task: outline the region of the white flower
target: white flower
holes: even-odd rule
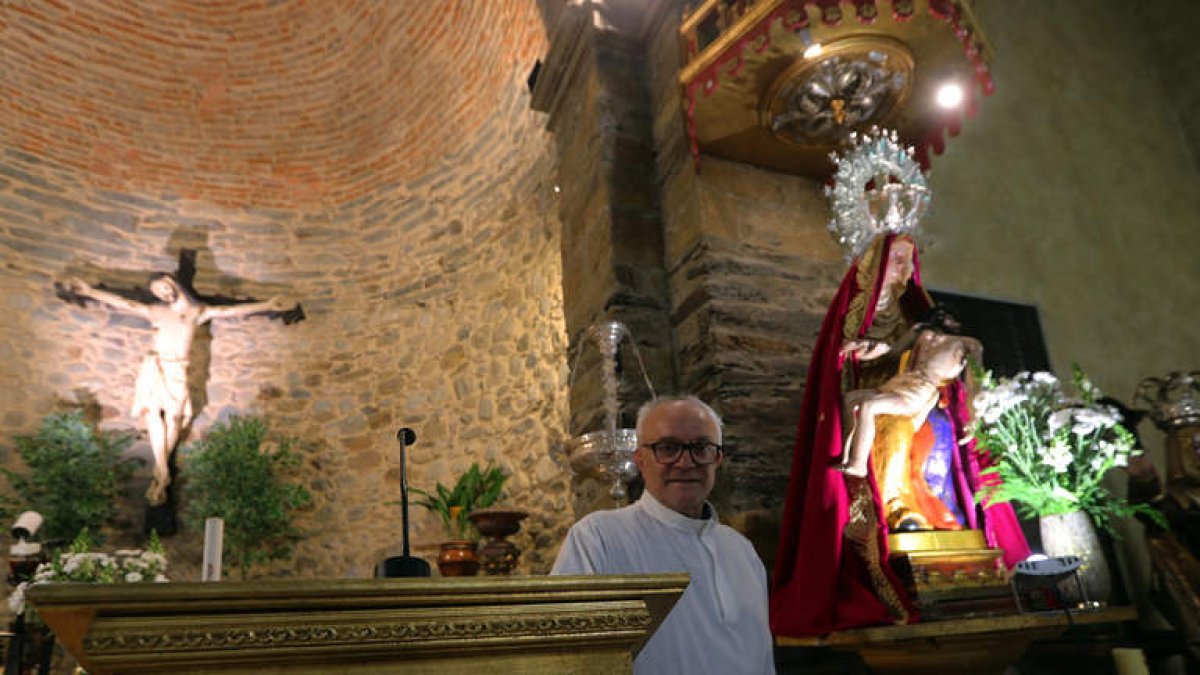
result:
[[[1095,385],[1088,377],[1081,375],[1078,380],[1078,386],[1081,392],[1091,400],[1096,399],[1099,395],[1099,390]]]
[[[975,405],[977,413],[983,420],[985,424],[992,425],[999,421],[1004,413],[1022,404],[1028,400],[1028,396],[1010,384],[1004,384],[994,389],[981,392],[975,399]]]
[[[164,583],[170,581],[165,575],[160,573],[155,576],[154,581],[158,583]]]
[[[1039,371],[1031,374],[1031,378],[1033,382],[1039,384],[1047,386],[1059,386],[1059,379],[1051,373],[1044,371]]]
[[[1060,429],[1066,426],[1071,422],[1072,414],[1072,409],[1064,409],[1053,412],[1047,419],[1047,426],[1050,434],[1054,434]]]
[[[1086,436],[1099,429],[1107,429],[1117,424],[1119,420],[1113,415],[1103,410],[1091,408],[1080,408],[1074,410],[1074,424],[1071,431],[1078,436]]]
[[[1043,464],[1051,467],[1057,473],[1065,473],[1073,461],[1073,456],[1069,447],[1060,441],[1056,440],[1047,448],[1042,459]]]
[[[126,582],[133,583],[139,582],[143,580],[143,575],[138,572],[127,572],[124,578]]]
[[[55,575],[55,571],[53,565],[49,563],[41,563],[36,570],[34,576],[34,582],[36,583],[49,581],[53,579]]]

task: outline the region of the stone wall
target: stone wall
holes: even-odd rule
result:
[[[11,449],[13,435],[32,432],[47,412],[84,403],[101,417],[104,429],[132,429],[140,424],[128,416],[138,364],[150,345],[148,323],[94,304],[82,309],[55,298],[53,282],[72,275],[122,288],[144,287],[152,272],[174,271],[180,248],[199,250],[195,285],[200,293],[242,298],[287,294],[303,304],[308,319],[291,327],[259,318],[215,321],[199,335],[193,360],[203,380],[197,383],[199,411],[192,438],[201,437],[214,421],[232,414],[261,414],[275,431],[295,437],[305,456],[300,476],[315,498],[297,524],[311,535],[269,573],[313,577],[370,577],[378,560],[400,552],[400,508],[384,504],[399,497],[398,426],[412,426],[420,438],[409,454],[409,484],[425,488],[451,481],[473,461],[494,462],[511,474],[506,501],[532,512],[515,542],[525,550],[521,571],[545,572],[572,517],[566,472],[550,457],[567,429],[566,357],[558,212],[553,185],[553,144],[539,115],[530,110],[525,76],[546,38],[533,6],[495,3],[468,26],[519,46],[500,48],[489,38],[473,42],[486,66],[470,76],[488,79],[487,87],[454,104],[479,117],[472,124],[447,124],[450,139],[422,152],[418,167],[393,151],[425,124],[437,126],[438,91],[447,84],[427,67],[435,57],[462,68],[449,51],[427,57],[421,77],[429,90],[406,89],[422,118],[393,121],[380,163],[346,169],[356,178],[301,197],[273,188],[213,194],[200,171],[155,174],[153,161],[139,164],[116,181],[70,159],[73,145],[31,144],[37,123],[7,109],[0,126],[0,287],[6,314],[0,336],[0,447]],[[185,530],[167,542],[175,579],[198,578],[200,532]],[[140,543],[140,495],[149,477],[142,471],[113,540],[118,545]],[[430,513],[412,510],[415,553],[432,561],[443,532]],[[83,39],[103,39],[90,28],[21,5],[19,25],[54,32],[67,26]],[[33,80],[46,73],[26,59],[6,60],[8,82]],[[223,184],[256,185],[259,179],[236,162],[220,175]],[[209,119],[176,118],[180,133],[206,137]],[[283,154],[303,144],[302,131],[280,129]],[[179,148],[166,159],[184,165],[198,159]],[[314,165],[313,172],[335,182],[344,174]],[[47,130],[51,141],[78,139],[87,129],[69,137]],[[141,438],[132,451],[148,457],[148,444]],[[66,96],[61,109],[88,108]],[[19,51],[6,37],[0,57]],[[131,143],[155,139],[130,130]],[[445,34],[454,15],[446,14],[438,34]],[[17,465],[13,452],[4,453],[5,466]],[[257,150],[270,158],[271,144]]]
[[[610,407],[618,428],[634,427],[637,408],[650,397],[640,366],[658,393],[672,393],[676,387],[665,275],[662,265],[663,240],[658,191],[654,177],[654,146],[643,44],[635,27],[643,9],[636,4],[571,3],[556,14],[551,35],[551,47],[534,87],[534,106],[545,113],[558,147],[557,179],[562,191],[561,203],[564,304],[574,370],[571,389],[571,430],[574,435],[605,431]],[[621,341],[617,361],[617,389],[615,400],[603,387],[604,365],[597,343],[586,334],[591,325],[617,320],[626,326],[634,342]],[[574,480],[575,508],[577,515],[612,506],[611,479],[585,469]]]
[[[143,286],[151,270],[170,271],[181,247],[199,248],[199,290],[243,297],[288,292],[306,304],[309,320],[291,327],[259,320],[217,322],[198,347],[209,374],[197,434],[224,413],[258,412],[306,446],[306,479],[318,498],[301,523],[315,532],[279,574],[363,576],[398,544],[397,509],[382,505],[397,489],[394,428],[412,425],[421,438],[412,452],[411,484],[426,487],[480,458],[513,469],[512,501],[535,512],[518,543],[529,550],[523,570],[543,571],[573,515],[569,482],[550,450],[598,421],[594,364],[585,364],[568,423],[567,366],[587,324],[610,317],[631,323],[659,389],[697,392],[724,414],[732,453],[719,490],[723,513],[780,507],[811,344],[845,264],[823,229],[829,212],[816,182],[688,153],[677,75],[680,0],[611,2],[592,7],[582,61],[568,72],[557,118],[529,110],[524,57],[548,52],[536,9],[514,0],[459,13],[479,40],[454,39],[472,69],[443,52],[420,54],[421,77],[406,88],[363,71],[365,83],[402,98],[413,118],[389,127],[320,98],[294,127],[248,126],[266,157],[297,158],[306,147],[343,149],[339,136],[354,129],[357,151],[311,163],[267,162],[211,140],[241,134],[219,125],[243,103],[295,84],[286,72],[259,71],[266,88],[200,78],[184,114],[151,117],[153,133],[139,134],[94,113],[146,98],[135,81],[114,92],[60,81],[68,71],[30,57],[37,40],[12,41],[13,30],[70,25],[55,45],[97,34],[132,41],[110,21],[74,24],[33,3],[13,4],[0,49],[9,69],[0,121],[0,289],[9,317],[0,327],[0,384],[9,394],[0,399],[0,446],[64,401],[94,400],[108,427],[125,428],[134,375],[148,338],[147,325],[97,307],[74,308],[52,297],[51,284],[69,273],[122,286]],[[1198,333],[1185,312],[1200,300],[1194,261],[1200,206],[1191,99],[1195,60],[1171,21],[1111,0],[1099,3],[980,3],[979,19],[996,49],[996,92],[934,163],[923,275],[929,286],[1038,304],[1053,361],[1062,374],[1076,360],[1116,396],[1126,396],[1141,377],[1194,367]],[[63,48],[61,58],[103,61],[82,70],[84,84],[109,75],[111,55]],[[297,26],[339,26],[353,38],[371,2],[334,21],[310,16]],[[434,520],[419,512],[414,535],[427,559],[438,536]],[[405,27],[430,36],[446,32],[421,4]],[[185,534],[172,544],[184,569],[193,570],[199,552]],[[237,34],[235,17],[213,16],[214,34]],[[554,26],[563,3],[546,0],[541,11]],[[438,95],[432,82],[460,82],[463,89]],[[376,55],[397,60],[398,43],[384,42]],[[216,160],[185,170],[190,151]],[[191,134],[196,143],[180,150],[171,133]],[[128,146],[138,139],[158,139],[139,154]],[[90,91],[114,107],[84,106]],[[496,23],[515,31],[481,32]],[[51,106],[58,90],[74,95]]]
[[[681,390],[690,391],[711,402],[724,417],[729,455],[717,487],[717,502],[725,514],[780,507],[785,491],[794,447],[797,416],[812,346],[845,265],[824,228],[830,211],[817,182],[706,156],[695,161],[689,151],[678,78],[679,65],[678,31],[681,3],[663,2],[646,32],[655,101],[655,132],[664,221],[664,264],[669,276],[672,325]]]

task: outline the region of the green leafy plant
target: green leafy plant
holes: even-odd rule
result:
[[[1,468],[16,496],[0,495],[0,516],[9,522],[20,512],[30,509],[39,512],[45,520],[39,535],[47,542],[69,542],[85,529],[95,532],[98,539],[102,527],[116,515],[118,499],[126,485],[138,460],[121,457],[133,440],[133,435],[110,432],[101,432],[84,420],[80,411],[46,415],[39,430],[33,436],[16,436],[14,442],[26,468],[24,472]]]
[[[1016,501],[1025,517],[1063,514],[1076,511],[1086,512],[1097,526],[1112,533],[1111,519],[1141,513],[1160,521],[1162,515],[1145,505],[1132,505],[1108,491],[1101,482],[1112,468],[1126,466],[1134,447],[1134,435],[1121,425],[1119,412],[1098,402],[1098,390],[1078,366],[1074,366],[1076,396],[1068,396],[1057,378],[1049,372],[1021,373],[1012,378],[993,379],[990,372],[978,373],[983,389],[974,399],[976,414],[974,436],[994,464],[980,473],[986,483],[979,495],[988,502]]]
[[[490,466],[482,470],[477,463],[472,463],[468,470],[462,474],[452,488],[437,482],[433,493],[415,488],[411,490],[422,498],[415,502],[438,515],[451,539],[467,539],[474,528],[467,517],[472,510],[491,506],[499,497],[507,477],[499,467]]]
[[[299,464],[300,455],[291,449],[293,439],[281,439],[275,449],[263,449],[269,428],[260,417],[236,417],[214,424],[203,439],[187,447],[186,483],[184,489],[187,523],[199,530],[207,517],[224,518],[226,558],[235,561],[242,578],[246,578],[252,566],[289,556],[294,543],[306,535],[292,524],[293,512],[311,503],[311,495],[304,486],[287,482],[283,474]]]

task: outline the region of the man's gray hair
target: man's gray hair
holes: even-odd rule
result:
[[[636,424],[636,433],[639,440],[643,437],[642,432],[645,420],[652,411],[665,404],[682,401],[693,404],[702,410],[715,424],[717,431],[716,443],[721,445],[723,430],[723,421],[717,412],[705,402],[693,395],[682,395],[676,396],[664,395],[655,397],[644,404],[638,409]]]

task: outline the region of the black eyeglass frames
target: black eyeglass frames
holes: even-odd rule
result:
[[[672,464],[679,460],[685,450],[690,454],[693,462],[698,465],[704,465],[713,463],[718,459],[723,451],[723,446],[708,440],[682,441],[675,439],[664,439],[653,443],[642,444],[652,451],[656,461],[665,464]]]

